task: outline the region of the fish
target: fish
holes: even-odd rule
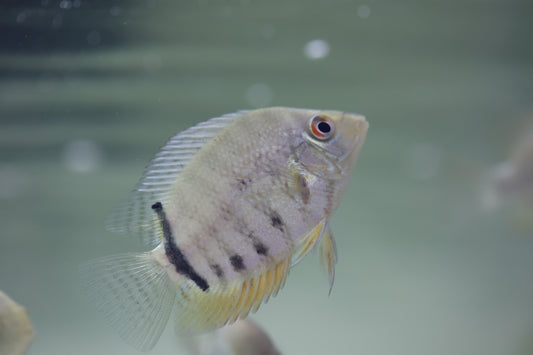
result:
[[[212,331],[247,317],[283,287],[290,269],[318,245],[321,260],[329,279],[330,293],[333,286],[337,256],[329,222],[347,187],[366,136],[368,123],[364,116],[341,111],[272,107],[223,115],[198,124],[172,137],[154,157],[135,189],[110,215],[106,223],[108,230],[140,238],[154,249],[143,253],[127,253],[99,258],[82,266],[86,292],[124,340],[143,352],[153,348],[173,313],[174,327],[178,335],[197,334]]]
[[[0,290],[0,354],[21,355],[25,354],[31,344],[32,339],[34,335],[32,324],[27,312],[26,308],[18,304]]]
[[[256,323],[248,319],[244,319],[233,324],[225,326],[213,332],[201,335],[184,339],[184,343],[190,354],[195,355],[282,355],[270,337],[264,329]]]
[[[517,140],[513,146],[507,160],[496,165],[490,170],[488,187],[484,191],[483,202],[486,210],[492,210],[502,205],[506,202],[513,202],[521,205],[529,211],[527,219],[531,219],[531,211],[533,211],[533,125],[530,125]]]

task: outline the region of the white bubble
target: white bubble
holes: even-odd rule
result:
[[[102,157],[102,150],[95,142],[87,140],[75,140],[68,143],[63,150],[63,160],[65,167],[67,170],[80,173],[93,171],[101,165]]]
[[[72,2],[69,0],[62,0],[61,2],[60,0],[59,7],[62,9],[70,9],[72,6]]]
[[[312,59],[320,59],[325,57],[329,54],[330,48],[329,44],[325,40],[319,39],[309,41],[304,48],[304,53],[307,58]]]
[[[22,170],[12,165],[4,164],[0,166],[0,199],[11,199],[15,198],[19,196],[29,189],[30,185],[30,175]]]
[[[358,7],[357,14],[360,18],[368,18],[370,15],[371,11],[369,6],[365,5],[361,5]]]
[[[435,146],[429,143],[418,143],[413,145],[407,150],[406,163],[407,175],[416,180],[421,181],[428,180],[435,177],[438,174],[442,164],[442,154]]]
[[[95,30],[92,30],[87,36],[87,41],[89,45],[96,46],[100,44],[101,40],[101,36],[99,32]]]
[[[272,91],[269,86],[263,83],[255,83],[248,88],[246,92],[246,98],[248,103],[252,106],[257,108],[262,107],[268,106],[272,101],[273,95]]]

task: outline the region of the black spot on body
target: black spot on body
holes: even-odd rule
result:
[[[211,267],[211,268],[218,278],[222,278],[224,275],[224,273],[220,265],[216,264],[213,264],[209,266]]]
[[[157,202],[155,203],[150,207],[155,211],[158,212],[160,212],[162,211],[162,206],[161,202]]]
[[[272,226],[278,229],[283,232],[284,223],[283,222],[280,215],[276,211],[272,210],[270,216]]]
[[[235,271],[241,271],[245,269],[245,266],[243,260],[241,256],[236,254],[230,257],[230,261]]]
[[[251,182],[251,179],[249,178],[242,178],[238,180],[238,188],[240,191],[244,191],[248,186]]]
[[[257,253],[257,254],[267,256],[268,254],[268,248],[263,244],[259,242],[258,242],[254,244],[255,249]]]

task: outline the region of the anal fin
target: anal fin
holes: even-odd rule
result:
[[[191,283],[184,283],[178,293],[175,314],[175,327],[177,332],[182,334],[203,332],[216,329],[244,318],[251,312],[255,312],[262,303],[266,302],[271,295],[275,295],[284,284],[291,264],[290,257],[271,268],[256,276],[243,281],[217,285],[213,283],[208,291],[202,291]]]

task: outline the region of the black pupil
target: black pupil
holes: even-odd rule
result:
[[[331,128],[328,122],[323,121],[319,123],[318,122],[317,128],[323,133],[329,133],[331,130]]]

